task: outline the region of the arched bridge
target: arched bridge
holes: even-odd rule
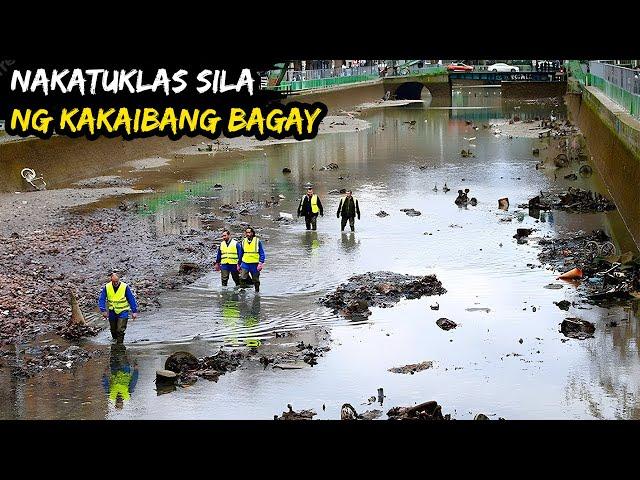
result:
[[[450,101],[453,84],[468,85],[472,84],[501,85],[505,96],[551,96],[562,95],[566,90],[566,75],[552,72],[504,72],[473,71],[467,72],[409,73],[405,75],[388,76],[383,79],[384,90],[390,92],[391,98],[400,99],[420,99],[424,88],[429,91],[434,99],[442,99]]]

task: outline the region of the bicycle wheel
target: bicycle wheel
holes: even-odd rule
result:
[[[604,257],[613,255],[616,253],[616,249],[615,245],[611,242],[607,240],[600,248],[600,255]]]
[[[599,253],[600,249],[599,244],[594,241],[590,241],[586,243],[585,249],[586,251],[591,258],[595,258]]]

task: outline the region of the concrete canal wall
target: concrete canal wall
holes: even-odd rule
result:
[[[578,125],[584,134],[595,164],[620,212],[622,217],[636,244],[640,247],[640,122],[594,87],[581,87],[574,89],[579,93],[569,93],[566,97],[567,104],[572,121]]]

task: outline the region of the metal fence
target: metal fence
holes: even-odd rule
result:
[[[585,73],[578,61],[569,61],[569,69],[572,76],[578,80],[581,84],[595,87],[616,103],[627,111],[636,118],[640,119],[640,71],[596,61],[589,62],[589,73]]]
[[[601,78],[622,89],[628,92],[636,95],[640,95],[640,69],[633,69],[600,61],[591,61],[589,64],[590,73]]]
[[[283,81],[289,82],[315,80],[337,77],[342,77],[368,75],[378,75],[378,65],[370,65],[372,66],[356,67],[342,67],[322,69],[306,70],[288,70],[285,75]]]
[[[314,89],[323,88],[361,82],[372,80],[379,78],[378,72],[374,75],[367,74],[363,75],[342,76],[323,78],[309,80],[283,81],[280,85],[268,87],[269,89],[278,91],[289,92]]]

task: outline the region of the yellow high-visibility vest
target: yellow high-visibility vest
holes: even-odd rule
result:
[[[122,396],[123,400],[129,400],[130,396],[129,386],[130,386],[132,375],[133,374],[118,370],[115,374],[111,374],[110,379],[110,387],[109,396],[112,401],[115,401],[119,393]]]
[[[116,315],[131,308],[126,298],[126,291],[127,285],[121,281],[117,291],[114,290],[112,282],[108,282],[105,286],[106,288],[108,310],[113,310]]]
[[[312,213],[319,213],[319,208],[317,204],[318,200],[318,196],[315,194],[313,194],[310,201],[311,203],[311,209]],[[307,195],[303,195],[302,202],[304,202],[304,198],[308,196]]]
[[[247,263],[259,263],[259,241],[258,237],[254,237],[251,243],[248,242],[247,238],[244,238],[242,245],[243,251],[242,262]]]
[[[221,264],[237,264],[238,262],[237,248],[236,245],[237,243],[235,239],[232,239],[228,244],[223,240],[220,245],[221,255]]]

